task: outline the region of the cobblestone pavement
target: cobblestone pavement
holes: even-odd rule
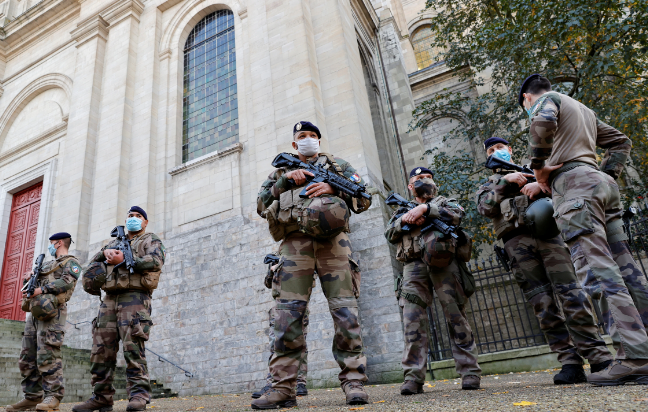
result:
[[[342,392],[339,388],[329,389],[309,390],[309,396],[298,398],[298,407],[294,410],[337,411],[460,411],[635,411],[648,411],[648,387],[640,385],[628,385],[616,387],[595,387],[585,384],[562,386],[553,385],[552,376],[557,372],[549,370],[545,371],[486,376],[482,378],[482,389],[478,391],[464,391],[460,389],[460,380],[445,380],[426,382],[424,394],[405,397],[399,394],[399,384],[371,385],[367,387],[370,398],[370,404],[361,406],[346,406]],[[150,412],[221,411],[241,411],[250,410],[250,393],[204,396],[192,396],[153,400],[149,408]],[[118,401],[115,405],[114,412],[125,412],[127,401]],[[60,412],[71,412],[73,403],[61,404]]]

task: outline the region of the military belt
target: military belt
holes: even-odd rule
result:
[[[405,292],[401,292],[400,297],[402,297],[406,299],[406,300],[423,308],[426,308],[427,306],[426,302],[416,295]]]
[[[548,181],[550,185],[556,177],[563,173],[574,169],[578,167],[584,166],[589,167],[596,170],[599,170],[599,168],[595,166],[588,163],[577,161],[572,162],[568,162],[559,168],[551,172]]]
[[[134,292],[138,292],[143,294],[147,294],[148,296],[152,296],[152,294],[150,291],[143,289],[123,289],[123,290],[107,292],[108,291],[103,291],[109,296],[117,296],[128,293]]]
[[[505,244],[512,239],[517,236],[522,235],[527,235],[532,236],[530,231],[528,227],[524,225],[510,231],[510,232],[505,233],[501,238],[503,243]]]

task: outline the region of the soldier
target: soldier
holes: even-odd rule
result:
[[[609,306],[612,320],[610,330],[615,338],[617,352],[616,359],[605,370],[588,375],[588,382],[598,385],[622,385],[627,382],[648,383],[648,282],[639,269],[631,254],[623,228],[619,188],[615,180],[620,176],[632,147],[631,141],[623,133],[600,121],[592,110],[568,96],[551,91],[551,82],[536,73],[524,81],[519,94],[519,103],[527,112],[531,121],[529,141],[531,164],[539,186],[523,188],[522,192],[532,198],[540,192],[551,193],[562,238],[570,248],[571,256],[578,278],[589,293],[595,293],[599,290]],[[606,149],[601,165],[597,164],[596,146]]]
[[[56,259],[43,264],[38,281],[39,287],[35,289],[31,299],[27,300],[27,292],[23,292],[23,307],[32,313],[27,313],[19,362],[19,368],[23,378],[21,384],[25,398],[18,403],[5,407],[8,412],[28,410],[50,411],[59,409],[59,405],[64,395],[64,386],[61,348],[64,338],[67,314],[67,302],[71,298],[78,278],[81,272],[81,266],[76,257],[68,254],[72,240],[70,234],[63,232],[51,235],[48,251]],[[30,278],[33,272],[25,274],[25,281]]]
[[[560,236],[542,240],[534,238],[530,229],[524,222],[524,214],[530,202],[528,197],[520,192],[521,187],[537,185],[537,183],[527,183],[527,177],[532,176],[517,172],[504,175],[496,174],[490,177],[488,182],[481,186],[476,195],[479,213],[492,219],[497,236],[504,244],[505,249],[511,260],[511,268],[525,297],[533,309],[552,351],[558,354],[558,360],[562,365],[562,369],[554,378],[554,384],[574,384],[588,381],[582,365],[584,361],[578,353],[589,360],[592,372],[602,371],[611,363],[612,356],[600,336],[592,314],[592,307],[576,276],[568,249]],[[513,152],[507,140],[497,137],[491,137],[485,141],[484,146],[488,156],[495,156],[509,162]],[[563,309],[564,317],[560,310],[559,306]]]
[[[129,396],[127,411],[143,411],[150,400],[151,389],[145,354],[145,343],[149,338],[150,329],[152,325],[151,314],[152,291],[157,287],[165,256],[165,249],[159,237],[145,231],[148,224],[146,211],[137,206],[132,206],[128,212],[126,220],[127,235],[130,242],[135,265],[133,274],[123,265],[124,255],[122,251],[116,250],[117,240],[112,241],[93,256],[86,271],[95,270],[99,267],[106,276],[105,282],[101,288],[105,293],[98,315],[93,321],[93,344],[91,358],[92,385],[94,386],[93,396],[85,402],[74,406],[73,412],[84,412],[98,410],[102,412],[112,411],[114,393],[113,380],[120,340],[122,341],[124,357],[126,362],[127,391]]]
[[[351,250],[348,235],[349,208],[359,214],[370,207],[371,199],[357,199],[336,190],[326,182],[314,183],[307,190],[308,199],[298,197],[311,173],[302,169],[275,169],[263,184],[257,199],[257,212],[268,221],[271,234],[275,240],[283,240],[278,251],[281,259],[272,282],[273,296],[276,302],[275,313],[275,355],[269,363],[273,381],[272,389],[252,402],[252,409],[271,409],[296,405],[294,390],[300,366],[300,356],[305,342],[302,328],[304,315],[311,295],[313,271],[317,271],[335,326],[333,354],[341,369],[339,377],[348,404],[366,404],[369,400],[362,383],[366,381],[366,359],[364,355],[352,269],[357,267],[351,259]],[[349,163],[332,155],[318,152],[321,135],[318,128],[310,122],[302,121],[293,126],[293,145],[301,161],[319,164],[357,184],[364,183]]]
[[[296,396],[308,396],[307,384],[308,352],[306,341],[309,322],[309,311],[307,307],[303,319],[303,326],[304,344],[299,358],[300,366],[297,377]],[[275,341],[274,327],[275,323],[275,309],[274,307],[269,310],[269,341],[270,355],[268,359],[268,363],[269,365],[275,353],[274,349]],[[272,389],[272,375],[269,371],[266,377],[266,385],[258,391],[252,394],[252,399],[259,399],[263,394]]]
[[[470,242],[464,244],[460,253],[455,253],[457,245],[453,239],[446,239],[438,232],[429,231],[429,235],[421,235],[420,226],[427,217],[441,218],[451,225],[459,225],[464,214],[463,208],[453,200],[437,195],[437,187],[433,179],[434,173],[425,167],[416,167],[410,173],[408,187],[419,206],[404,214],[404,209],[396,210],[384,235],[390,243],[397,244],[397,259],[404,264],[402,279],[398,279],[397,298],[403,314],[405,345],[402,360],[404,382],[400,390],[402,395],[422,394],[426,373],[426,363],[429,338],[428,333],[429,322],[426,309],[433,301],[433,287],[438,297],[448,323],[456,369],[462,378],[462,389],[479,389],[481,370],[477,361],[476,344],[464,310],[468,297],[460,280],[468,270],[464,264],[470,257]],[[406,232],[401,229],[405,224],[419,226],[414,230]],[[431,260],[425,257],[426,250],[431,250],[435,257]]]

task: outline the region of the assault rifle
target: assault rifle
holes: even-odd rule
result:
[[[497,245],[494,245],[494,249],[496,256],[497,259],[507,272],[511,272],[510,263],[510,259],[505,249]]]
[[[360,198],[371,199],[370,195],[366,193],[366,188],[353,182],[345,177],[339,175],[331,171],[326,169],[321,165],[306,163],[291,155],[286,153],[280,153],[272,162],[272,166],[278,168],[288,168],[303,169],[313,174],[314,176],[305,175],[309,183],[298,195],[302,198],[308,198],[307,191],[312,184],[323,182],[327,183],[339,192],[343,192],[355,198]],[[289,182],[294,185],[295,181],[289,178]]]
[[[124,230],[124,226],[116,226],[111,233],[111,237],[116,237],[118,241],[117,245],[111,248],[122,252],[124,256],[124,261],[115,266],[115,269],[123,265],[125,265],[128,271],[132,274],[134,273],[135,262],[132,251],[130,241],[127,236]]]
[[[519,172],[533,175],[534,171],[525,165],[521,166],[510,162],[505,161],[492,155],[488,157],[484,167],[491,169],[497,173],[506,174],[513,172]],[[536,182],[535,177],[527,177],[527,182]]]
[[[421,230],[422,234],[433,229],[450,236],[455,239],[459,238],[456,232],[458,228],[450,225],[437,218],[428,217],[423,224]],[[398,194],[393,192],[385,201],[386,204],[392,206],[399,206],[404,208],[408,211],[418,206],[415,202],[410,202]],[[413,227],[407,224],[401,226],[401,230],[405,232],[412,231]],[[396,217],[401,217],[404,213],[402,213]]]
[[[41,254],[35,259],[35,264],[32,275],[30,279],[23,287],[21,291],[27,291],[27,299],[30,299],[33,295],[36,288],[38,288],[38,278],[41,273],[43,261],[45,257],[45,254]]]
[[[631,245],[633,243],[632,224],[631,219],[635,217],[637,213],[637,209],[634,207],[630,207],[625,210],[622,216],[623,223],[625,231],[628,237],[628,241]]]

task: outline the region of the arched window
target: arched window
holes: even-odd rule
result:
[[[238,115],[234,18],[231,10],[219,10],[203,18],[192,30],[186,42],[184,52],[183,133],[183,144],[182,149],[183,163],[211,152],[222,149],[238,141]]]
[[[434,57],[437,50],[431,47],[432,39],[432,32],[429,26],[424,26],[417,29],[412,35],[412,44],[414,49],[418,70],[424,69],[434,63]]]

